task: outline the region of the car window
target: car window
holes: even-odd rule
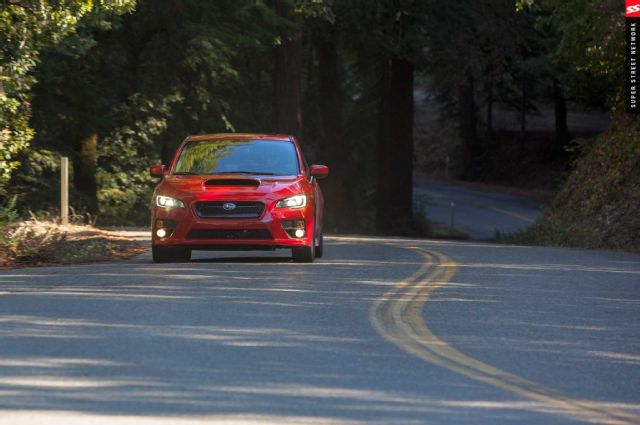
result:
[[[262,140],[213,140],[188,143],[182,149],[172,173],[177,174],[208,174],[241,172],[248,173],[272,175],[296,175],[300,174],[297,152],[293,143],[286,141]]]

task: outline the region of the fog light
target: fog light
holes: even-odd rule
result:
[[[166,230],[161,228],[156,231],[156,235],[160,238],[164,238],[167,234],[167,232]]]
[[[282,227],[290,238],[300,238],[304,237],[306,233],[305,230],[305,220],[301,219],[296,220],[286,220],[281,222]]]

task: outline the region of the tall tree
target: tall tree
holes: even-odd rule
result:
[[[230,106],[223,94],[238,81],[237,53],[263,36],[253,21],[264,12],[248,1],[241,3],[233,0],[210,2],[175,0],[141,0],[136,11],[107,26],[86,22],[80,26],[75,37],[86,41],[86,48],[74,50],[72,54],[58,47],[47,50],[38,74],[41,82],[36,89],[36,107],[34,122],[43,132],[37,143],[68,152],[74,159],[74,186],[78,193],[73,199],[85,207],[93,210],[97,203],[118,210],[122,206],[133,205],[133,198],[144,205],[143,188],[148,188],[143,164],[157,160],[158,151],[171,152],[186,134],[234,130],[234,126],[228,117]],[[110,216],[104,208],[100,211],[103,218]],[[237,32],[241,26],[247,32]]]
[[[343,131],[335,140],[342,141],[341,152],[353,158],[363,158],[370,161],[356,166],[352,160],[343,171],[343,176],[371,176],[360,180],[374,182],[371,186],[359,186],[360,191],[372,194],[371,200],[375,211],[373,219],[375,229],[381,233],[408,232],[412,225],[413,119],[413,87],[415,63],[424,40],[424,23],[425,13],[424,2],[411,0],[386,0],[373,3],[365,0],[344,0],[333,2],[338,30],[344,40],[341,51],[346,70],[343,88],[346,92],[343,99],[347,99]],[[346,206],[353,204],[355,198],[352,193],[352,200],[345,199]],[[326,105],[324,116],[329,117],[332,113]],[[319,61],[329,62],[330,58],[320,55]],[[327,93],[323,89],[318,95],[323,96]],[[325,99],[321,102],[325,105],[331,100]],[[351,126],[357,123],[360,127],[356,129]],[[375,141],[375,150],[372,145],[370,141]],[[335,92],[332,97],[339,98]]]
[[[34,83],[33,71],[40,59],[40,53],[43,48],[60,43],[66,35],[72,33],[83,16],[93,13],[103,15],[123,13],[131,11],[135,4],[135,0],[103,0],[97,3],[90,0],[69,0],[53,2],[45,0],[4,0],[0,4],[0,194],[3,190],[11,174],[18,166],[17,154],[24,150],[34,134],[28,123],[31,113],[31,90]]]
[[[425,11],[422,2],[406,0],[391,0],[381,3],[379,13],[381,36],[380,91],[379,124],[377,143],[376,229],[380,233],[406,232],[411,226],[413,219],[413,126],[414,104],[413,96],[415,63],[423,38]]]
[[[517,65],[528,48],[524,34],[531,29],[522,15],[517,14],[512,0],[493,0],[481,1],[463,0],[452,2],[437,0],[427,0],[429,30],[426,44],[430,61],[423,70],[429,78],[431,89],[442,102],[445,118],[457,123],[461,143],[462,177],[475,178],[483,165],[482,161],[490,146],[480,132],[482,120],[479,110],[486,107],[485,125],[489,136],[493,130],[493,105],[498,102],[518,110],[522,100],[521,91],[522,86]]]
[[[345,131],[345,75],[339,49],[339,33],[337,24],[325,20],[318,27],[318,39],[316,49],[318,65],[320,120],[320,134],[323,159],[330,162],[332,178],[324,184],[326,197],[328,199],[326,216],[335,229],[340,230],[352,229],[355,224],[356,220],[353,204],[354,198],[350,192],[356,189],[343,183],[353,180],[355,172],[354,163],[350,160],[353,154],[348,147]]]
[[[301,85],[302,35],[299,22],[301,17],[293,11],[294,5],[289,0],[274,0],[274,8],[284,24],[284,30],[280,35],[274,50],[275,61],[273,78],[274,82],[274,89],[273,125],[276,132],[294,135],[301,138],[303,129],[301,102]]]
[[[410,226],[413,218],[413,109],[414,59],[402,57],[395,53],[383,59],[380,86],[379,129],[377,144],[377,167],[376,228],[379,233],[392,233]]]

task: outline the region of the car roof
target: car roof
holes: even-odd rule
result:
[[[285,141],[293,141],[293,137],[288,135],[276,134],[265,134],[243,133],[220,133],[216,134],[191,135],[186,138],[184,142],[191,142],[215,140],[225,139],[242,140],[258,140],[262,139],[266,140]]]

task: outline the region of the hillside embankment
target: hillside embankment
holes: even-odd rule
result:
[[[640,116],[618,112],[614,117],[608,130],[593,139],[580,141],[577,145],[581,151],[567,180],[541,218],[530,228],[516,235],[501,236],[507,242],[589,248],[640,250]]]

